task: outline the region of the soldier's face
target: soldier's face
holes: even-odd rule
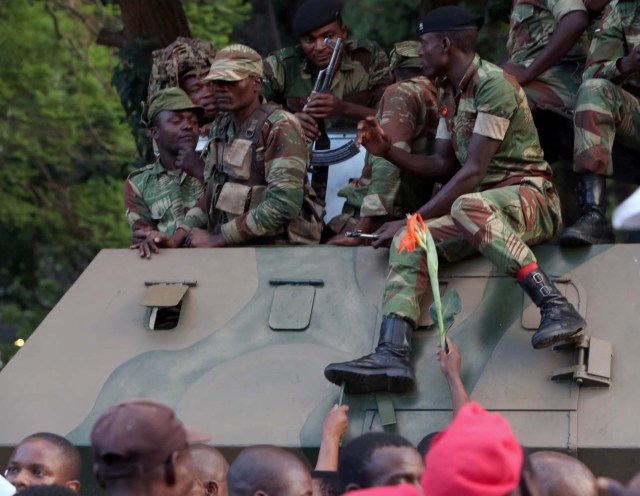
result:
[[[225,111],[236,112],[249,107],[255,102],[260,88],[261,78],[251,76],[239,81],[212,81],[215,97],[219,111]]]
[[[306,56],[317,69],[323,69],[329,64],[333,52],[333,48],[325,43],[324,39],[328,38],[334,41],[338,38],[346,39],[348,32],[348,27],[337,21],[331,23],[307,33],[300,38],[300,44]]]
[[[199,132],[198,116],[193,111],[175,111],[163,110],[155,118],[155,126],[151,128],[152,135],[161,150],[165,150],[171,154],[176,155],[180,149],[186,148],[191,149],[195,149],[198,140]]]
[[[448,50],[448,39],[443,37],[438,33],[427,33],[420,36],[421,46],[421,58],[423,71],[426,76],[430,78],[439,77],[445,75]]]
[[[213,88],[210,82],[195,76],[186,76],[181,81],[182,88],[188,95],[193,103],[196,105],[202,106],[205,110],[204,118],[210,118],[215,116],[217,109]]]

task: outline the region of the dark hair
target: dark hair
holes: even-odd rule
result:
[[[358,437],[349,442],[340,454],[339,461],[338,472],[341,492],[344,492],[349,484],[355,484],[361,488],[366,488],[370,487],[372,475],[368,471],[368,466],[374,452],[380,448],[389,447],[414,447],[409,441],[400,435],[383,432],[369,432]]]
[[[59,485],[33,485],[35,486],[30,486],[20,491],[20,496],[77,496],[77,493],[65,486]]]
[[[64,437],[53,433],[45,432],[39,432],[28,436],[20,443],[33,439],[41,439],[46,441],[58,448],[62,456],[64,469],[67,480],[79,480],[81,472],[81,456],[78,448],[65,438]]]

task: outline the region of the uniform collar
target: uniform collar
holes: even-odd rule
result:
[[[476,53],[473,58],[460,81],[457,85],[449,79],[447,77],[444,81],[444,83],[450,86],[453,90],[454,95],[457,97],[466,89],[473,76],[478,69],[480,62],[480,56]]]

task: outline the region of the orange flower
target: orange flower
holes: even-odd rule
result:
[[[426,230],[425,224],[420,214],[416,213],[411,216],[408,216],[406,233],[401,237],[398,249],[398,253],[405,251],[405,250],[411,252],[415,251],[416,243],[420,244]]]

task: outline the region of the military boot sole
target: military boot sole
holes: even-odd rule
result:
[[[392,369],[382,370],[368,370],[355,367],[330,365],[326,367],[324,373],[326,378],[331,382],[338,385],[345,384],[345,392],[350,393],[392,392],[396,393],[405,392],[411,390],[415,387],[415,379],[411,370],[396,370]]]
[[[607,244],[614,243],[615,237],[612,232],[607,230],[606,232],[599,235],[592,235],[578,230],[574,230],[569,228],[563,232],[558,239],[558,243],[563,246],[584,246],[598,244]]]
[[[577,317],[574,317],[573,321],[564,325],[559,325],[556,327],[537,331],[532,338],[532,346],[536,349],[546,348],[571,337],[583,330],[586,325],[586,321],[577,314]]]

